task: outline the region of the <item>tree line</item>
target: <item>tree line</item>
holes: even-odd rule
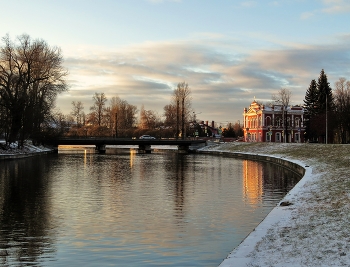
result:
[[[95,93],[93,97],[94,104],[90,107],[90,111],[85,115],[83,102],[79,101],[72,101],[72,110],[69,115],[65,115],[55,109],[55,102],[58,94],[68,90],[68,86],[65,79],[68,73],[63,67],[63,57],[59,48],[50,46],[44,41],[40,39],[31,39],[29,35],[23,34],[13,40],[7,35],[1,39],[0,52],[0,137],[5,138],[7,145],[17,142],[19,147],[23,146],[24,140],[29,138],[38,141],[46,137],[62,135],[95,136],[107,136],[128,137],[138,135],[147,131],[156,134],[184,138],[188,129],[191,111],[191,90],[186,82],[179,83],[171,96],[171,102],[163,108],[165,119],[163,123],[159,115],[154,111],[141,108],[139,119],[137,117],[138,108],[117,96],[111,98],[108,105],[106,95],[102,93]]]
[[[170,97],[170,103],[163,106],[163,114],[158,114],[156,111],[148,110],[142,105],[140,110],[135,106],[122,99],[117,96],[108,99],[104,93],[95,93],[92,98],[94,104],[88,109],[90,113],[85,113],[84,108],[84,104],[80,101],[72,101],[72,112],[66,116],[62,115],[61,126],[61,135],[70,136],[98,136],[121,137],[138,137],[144,134],[148,134],[160,138],[182,138],[198,136],[212,136],[210,129],[203,127],[196,118],[195,112],[192,108],[192,103],[191,90],[187,82],[179,82]],[[239,124],[228,123],[222,134],[227,137],[234,137],[243,134]]]
[[[191,114],[193,113],[192,106],[191,91],[189,85],[185,82],[179,82],[170,97],[170,103],[164,106],[162,116],[155,111],[145,109],[143,105],[140,110],[135,106],[117,96],[113,96],[109,100],[104,93],[95,93],[92,98],[94,104],[89,108],[89,112],[85,114],[84,105],[81,101],[73,101],[71,114],[66,115],[62,115],[59,123],[61,132],[59,133],[68,136],[99,136],[122,137],[137,137],[143,134],[148,134],[159,137],[185,138],[187,134],[191,131]]]
[[[86,113],[82,101],[73,101],[70,114],[64,114],[55,107],[56,98],[61,93],[68,90],[66,79],[68,72],[63,66],[63,58],[60,48],[49,46],[44,40],[38,39],[33,40],[29,35],[23,34],[12,40],[8,34],[1,39],[0,50],[0,138],[5,138],[6,146],[17,141],[20,148],[26,139],[31,139],[36,143],[45,138],[61,136],[94,136],[137,137],[143,134],[149,134],[158,137],[184,138],[188,136],[210,136],[211,132],[204,129],[196,119],[195,112],[192,108],[191,90],[187,82],[179,82],[170,96],[170,102],[164,106],[162,115],[152,110],[146,110],[143,105],[140,109],[115,95],[109,98],[103,93],[96,92],[92,97],[93,103]],[[234,136],[237,131],[237,125],[229,124],[223,133],[228,136]]]
[[[307,88],[304,100],[304,108],[303,125],[305,128],[304,135],[304,139],[306,142],[329,143],[349,143],[350,139],[350,81],[348,81],[344,78],[339,78],[339,80],[334,83],[335,87],[334,91],[331,87],[324,69],[322,69],[317,80],[316,79],[312,79],[308,88]],[[284,127],[283,136],[283,140],[287,140],[288,129],[287,116],[287,108],[289,105],[291,94],[290,90],[283,88],[271,97],[276,103],[282,106],[282,124]]]
[[[335,90],[331,88],[325,71],[322,69],[317,81],[314,78],[307,89],[304,101],[304,115],[305,137],[309,142],[336,143],[349,143],[350,135],[350,81],[348,81],[344,78],[339,78],[339,80],[335,82]]]

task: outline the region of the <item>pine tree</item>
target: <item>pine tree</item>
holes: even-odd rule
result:
[[[332,130],[334,125],[329,120],[334,109],[334,103],[333,99],[332,90],[329,84],[327,76],[322,68],[318,80],[316,84],[316,91],[315,88],[315,83],[313,79],[308,90],[305,98],[306,118],[305,124],[306,128],[307,138],[310,140],[318,139],[319,142],[327,142],[333,139]]]
[[[318,99],[318,113],[321,114],[326,112],[326,110],[328,111],[332,111],[333,109],[333,99],[332,90],[330,86],[326,75],[323,69],[322,69],[317,83]]]
[[[313,129],[312,124],[313,119],[317,113],[318,97],[318,93],[317,84],[315,79],[313,79],[310,84],[309,88],[307,90],[304,101],[304,111],[305,109],[304,116],[304,126],[306,127],[305,134],[305,139],[313,140],[313,139],[317,137],[315,129]]]
[[[314,115],[316,112],[316,106],[318,103],[318,92],[316,80],[313,79],[310,84],[309,88],[307,90],[304,101],[305,113],[306,114],[310,116]]]

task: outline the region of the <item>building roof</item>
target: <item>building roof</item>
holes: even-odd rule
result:
[[[282,111],[282,105],[276,105],[266,106],[262,104],[260,104],[254,99],[252,103],[250,105],[248,109],[246,108],[244,108],[244,114],[250,114],[248,113],[255,114],[264,112],[272,112],[276,111],[277,112]],[[296,113],[303,112],[303,107],[298,105],[292,106],[293,105],[288,105],[287,108],[287,113]]]

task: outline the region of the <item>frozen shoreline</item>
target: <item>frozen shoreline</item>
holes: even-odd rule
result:
[[[304,176],[299,182],[284,198],[281,202],[291,202],[290,206],[277,206],[266,217],[242,242],[238,247],[234,249],[220,265],[220,267],[243,266],[257,267],[278,266],[350,266],[350,232],[348,228],[350,201],[350,179],[348,175],[350,145],[297,144],[253,143],[235,144],[224,143],[219,145],[203,148],[202,150],[208,151],[240,153],[278,157],[298,164],[304,167],[306,171]]]
[[[46,154],[51,153],[54,151],[51,149],[46,147],[40,146],[35,146],[31,144],[27,141],[24,146],[24,148],[20,149],[12,147],[13,148],[7,149],[5,150],[0,148],[0,160],[8,160],[24,158],[34,156],[41,154]],[[5,143],[0,140],[0,144]]]

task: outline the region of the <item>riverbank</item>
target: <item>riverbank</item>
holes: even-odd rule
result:
[[[36,146],[32,145],[30,141],[26,141],[28,142],[25,142],[24,147],[20,149],[16,148],[16,144],[6,149],[2,149],[0,145],[0,160],[7,160],[24,158],[33,156],[41,154],[46,154],[51,153],[54,151],[52,149],[42,146]],[[1,144],[1,139],[0,142]]]
[[[233,250],[219,267],[240,266],[260,267],[269,266],[350,266],[350,231],[348,224],[350,217],[350,179],[349,175],[350,157],[350,145],[301,144],[255,143],[244,143],[234,142],[232,143],[223,143],[206,147],[200,150],[230,153],[242,153],[278,157],[296,163],[304,167],[306,171],[302,179],[284,198],[278,206],[265,218],[237,248]]]

